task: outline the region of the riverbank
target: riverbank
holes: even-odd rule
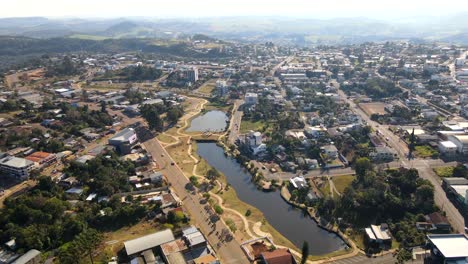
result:
[[[210,192],[212,196],[213,203],[222,207],[224,211],[220,218],[226,223],[234,223],[237,227],[234,232],[236,239],[242,241],[268,234],[273,240],[278,247],[288,247],[295,253],[296,257],[300,257],[299,250],[297,246],[284,236],[269,223],[262,211],[251,204],[243,202],[238,196],[237,190],[231,187],[228,182],[227,177],[223,174],[218,180],[218,186]],[[192,108],[181,121],[182,125],[173,129],[160,138],[167,142],[163,145],[168,151],[171,156],[176,156],[178,165],[183,167],[183,171],[187,178],[191,176],[195,176],[206,182],[205,173],[213,167],[197,154],[197,140],[213,142],[222,147],[223,151],[219,156],[230,156],[230,151],[235,150],[228,147],[222,140],[229,132],[229,130],[222,134],[215,134],[208,138],[203,137],[201,133],[186,132],[185,129],[189,126],[189,122],[198,116],[202,111],[203,107],[207,102],[206,100],[194,99],[201,101],[197,101],[197,106]],[[346,252],[334,251],[325,255],[310,256],[311,260],[327,258],[333,255],[342,254]],[[252,178],[251,174],[248,180]],[[321,245],[315,243],[314,241],[314,245]]]

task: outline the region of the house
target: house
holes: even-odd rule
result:
[[[334,159],[338,157],[338,150],[335,145],[327,145],[320,147],[321,151],[330,158]]]
[[[156,184],[158,184],[162,182],[163,178],[163,174],[160,172],[154,172],[149,175],[149,176],[151,183]]]
[[[291,178],[289,181],[292,186],[296,189],[301,189],[309,187],[304,177],[302,176],[296,176],[298,177]]]
[[[451,157],[455,156],[458,149],[457,145],[451,141],[440,141],[438,144],[438,148],[440,153],[445,156],[450,157]]]
[[[364,228],[369,241],[374,242],[381,244],[391,242],[391,237],[388,228],[387,224],[383,224],[379,225],[372,225],[368,228]]]
[[[134,129],[132,128],[125,128],[116,134],[111,138],[108,140],[108,144],[113,146],[122,154],[127,154],[131,152],[131,148],[137,143],[138,139],[137,135]]]
[[[124,242],[124,247],[126,252],[128,256],[133,256],[143,252],[150,249],[153,249],[163,244],[175,239],[171,229],[167,229],[162,231],[156,232],[148,235]]]
[[[254,105],[258,103],[258,94],[254,93],[247,93],[245,94],[244,103],[247,105]]]
[[[433,224],[437,230],[444,231],[450,231],[451,227],[451,226],[447,218],[440,213],[439,212],[435,212],[425,216],[427,222],[429,222]]]
[[[31,161],[23,158],[19,158],[5,154],[0,154],[0,172],[16,177],[17,179],[24,180],[28,178],[29,177],[29,173],[34,167],[34,162]]]
[[[397,155],[391,148],[384,146],[378,146],[380,147],[375,147],[374,151],[369,154],[370,158],[374,161],[379,162],[386,162],[393,161]]]
[[[467,263],[468,255],[468,237],[464,234],[428,234],[427,237],[427,243],[430,249],[431,253],[429,257],[426,257],[431,260],[427,263]]]
[[[296,264],[296,262],[294,258],[290,252],[289,249],[285,249],[281,248],[282,249],[276,249],[272,251],[268,251],[261,253],[261,255],[260,259],[266,264]]]

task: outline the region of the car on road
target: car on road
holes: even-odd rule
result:
[[[164,157],[164,154],[161,154],[161,157]]]
[[[173,162],[171,162],[171,165],[174,166],[176,164]]]
[[[385,140],[388,141],[390,140],[389,137],[386,137]]]

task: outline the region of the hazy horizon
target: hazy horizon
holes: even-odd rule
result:
[[[330,0],[326,2],[299,0],[268,2],[257,0],[219,1],[210,0],[200,1],[181,0],[163,1],[134,0],[130,2],[124,0],[102,1],[83,0],[79,1],[61,0],[45,0],[41,1],[29,0],[16,0],[4,3],[0,13],[0,18],[27,17],[45,17],[58,19],[63,18],[119,18],[123,17],[146,18],[198,18],[221,17],[236,17],[240,16],[251,17],[268,17],[275,16],[289,18],[310,18],[323,19],[346,18],[365,18],[385,20],[391,20],[420,17],[446,16],[468,11],[468,1],[446,0],[441,6],[440,1],[431,0],[427,1],[417,0],[412,1],[396,0],[386,2],[367,0],[354,1],[338,0]]]

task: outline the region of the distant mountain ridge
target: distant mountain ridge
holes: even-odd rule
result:
[[[0,18],[0,35],[8,35],[25,36],[39,38],[62,37],[82,34],[110,38],[150,38],[169,37],[199,34],[222,39],[240,39],[254,41],[280,41],[287,40],[294,44],[306,45],[316,43],[353,42],[418,38],[422,40],[454,42],[468,44],[466,36],[468,29],[468,13],[462,13],[454,15],[442,17],[410,18],[398,21],[388,21],[365,18],[366,17],[323,19],[275,17],[219,17],[192,19],[119,18],[107,19],[84,19],[80,18],[54,19],[40,17],[20,18]]]

